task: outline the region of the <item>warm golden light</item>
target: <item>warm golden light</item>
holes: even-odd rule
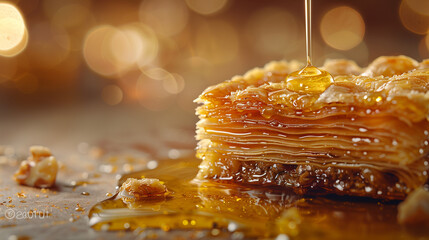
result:
[[[39,5],[42,5],[44,14],[51,22],[52,24],[70,29],[73,28],[78,28],[84,24],[88,24],[91,14],[90,7],[91,9],[92,2],[87,0],[64,0],[60,1],[54,0],[45,0]]]
[[[50,94],[71,99],[82,90],[86,93],[98,96],[98,101],[102,101],[101,92],[105,85],[115,84],[122,91],[124,104],[139,102],[148,109],[161,110],[176,105],[192,113],[195,106],[192,100],[207,87],[273,60],[305,61],[304,1],[248,1],[216,0],[151,0],[123,1],[107,0],[100,2],[92,0],[40,0],[34,1],[8,0],[0,2],[0,84],[4,92],[15,91],[29,99],[42,93],[41,101]],[[401,0],[394,4],[380,3],[385,11],[379,14],[376,7],[369,3],[354,3],[347,7],[347,3],[317,4],[313,10],[313,52],[312,61],[315,66],[322,66],[327,58],[350,58],[363,67],[376,56],[401,54],[428,58],[429,54],[429,0]],[[5,94],[12,98],[19,98],[11,94]]]
[[[173,73],[171,77],[164,79],[163,84],[164,88],[167,92],[173,94],[177,94],[184,90],[185,85],[185,81],[183,77],[180,75],[176,73]]]
[[[187,7],[184,1],[168,0],[146,0],[141,3],[139,11],[140,20],[145,23],[152,27],[156,32],[165,36],[171,36],[175,35],[179,33],[184,29],[187,24],[189,16],[189,12]]]
[[[163,85],[163,81],[159,79],[154,79],[150,77],[146,74],[141,75],[136,84],[136,90],[138,91],[138,95],[139,103],[144,107],[150,110],[157,111],[164,109],[171,103],[171,97],[170,99],[171,94],[166,91]],[[159,72],[151,76],[162,76],[157,74],[162,72]]]
[[[39,22],[38,24],[34,24],[31,29],[32,38],[31,39],[31,43],[28,47],[27,51],[29,56],[38,60],[33,63],[37,66],[44,69],[50,69],[56,66],[64,61],[68,57],[70,52],[68,35],[61,29],[57,27],[53,26],[48,22]]]
[[[420,40],[418,47],[420,57],[423,59],[428,59],[429,57],[429,34]]]
[[[105,86],[102,91],[102,95],[101,95],[104,102],[108,104],[113,106],[118,104],[122,101],[123,97],[123,94],[122,89],[115,85],[107,85],[109,86]]]
[[[423,44],[423,47],[427,50],[424,52],[429,53],[429,32],[422,40],[421,44]]]
[[[419,14],[429,16],[429,1],[425,0],[404,0],[409,7],[414,11]]]
[[[228,1],[226,0],[203,0],[205,1],[197,0],[186,0],[186,2],[189,7],[189,8],[198,13],[204,15],[209,15],[214,14],[218,12],[224,8]]]
[[[28,40],[28,34],[23,17],[19,10],[15,6],[8,3],[0,3],[0,55],[9,57],[14,56],[18,54],[24,50],[27,44]]]
[[[303,31],[299,29],[295,16],[285,10],[272,8],[264,8],[251,15],[246,25],[245,31],[246,35],[245,35],[251,47],[255,49],[259,53],[268,55],[273,58],[280,58],[295,49],[299,41],[304,41]]]
[[[83,54],[86,61],[89,67],[95,72],[102,75],[109,76],[116,74],[118,70],[117,69],[114,60],[113,55],[111,51],[110,46],[108,39],[116,33],[117,29],[112,26],[107,25],[103,25],[90,30],[85,39],[83,49]]]
[[[145,70],[143,72],[145,75],[152,79],[158,80],[162,80],[166,78],[170,77],[171,73],[170,73],[164,69],[157,67],[155,68],[153,68]]]
[[[164,69],[160,68],[154,68],[146,70],[143,71],[144,75],[145,75],[151,79],[161,81],[164,89],[167,92],[171,94],[176,94],[180,93],[183,89],[185,84],[185,82],[182,76],[178,74],[169,72]]]
[[[195,44],[195,55],[203,58],[214,64],[221,64],[229,62],[233,60],[237,55],[239,46],[238,35],[236,31],[228,22],[219,20],[202,23],[198,26],[196,35]]]
[[[156,35],[152,29],[146,25],[142,23],[132,23],[120,27],[120,28],[127,38],[130,46],[130,49],[133,53],[129,55],[131,62],[136,63],[140,68],[151,63],[155,60],[158,54],[159,48],[159,44],[158,39]]]
[[[355,47],[347,51],[334,51],[329,47],[325,45],[324,52],[323,51],[321,55],[325,57],[321,60],[322,64],[327,59],[350,59],[356,62],[361,65],[364,65],[368,63],[369,59],[369,51],[367,45],[364,40],[362,42]]]
[[[141,48],[140,46],[141,44],[140,40],[135,32],[129,31],[124,31],[116,30],[111,37],[107,39],[110,50],[111,50],[113,59],[116,65],[125,68],[129,68],[132,64],[136,62],[139,57]]]
[[[113,76],[121,74],[134,68],[142,67],[150,63],[156,58],[158,51],[158,44],[157,37],[150,28],[140,23],[134,23],[121,26],[118,28],[106,25],[97,27],[89,31],[84,42],[84,47],[83,51],[85,60],[91,69],[99,74],[106,76]]]
[[[426,15],[421,14],[420,11],[416,11],[415,8],[417,7],[414,2],[415,1],[409,1],[403,0],[401,3],[399,10],[399,14],[401,21],[405,28],[414,33],[423,35],[429,32],[429,14],[424,14]],[[423,11],[425,6],[423,3],[422,7]],[[420,0],[418,4],[421,4]],[[414,5],[414,8],[410,7]],[[408,4],[412,4],[411,6]]]
[[[340,6],[342,7],[337,7],[331,10],[324,15],[321,22],[320,27],[321,34],[323,39],[327,44],[333,48],[341,50],[348,50],[358,45],[363,39],[365,32],[365,24],[361,15],[357,11],[352,8],[345,6]]]

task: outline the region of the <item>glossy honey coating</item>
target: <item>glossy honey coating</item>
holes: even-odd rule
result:
[[[307,65],[306,67],[298,71],[289,74],[286,79],[287,84],[286,85],[287,89],[291,91],[303,93],[317,93],[324,92],[333,82],[333,77],[327,72],[317,68],[311,65]]]
[[[270,62],[265,69],[257,68],[252,70],[241,76],[234,77],[230,80],[208,88],[195,101],[199,103],[222,104],[234,104],[237,108],[246,107],[242,104],[251,101],[257,101],[281,110],[284,115],[293,115],[297,109],[307,113],[329,106],[357,106],[363,108],[387,108],[415,122],[428,117],[429,109],[429,75],[420,68],[426,66],[424,61],[417,65],[415,60],[404,56],[396,57],[381,57],[377,59],[366,68],[361,75],[354,75],[357,68],[350,68],[348,74],[344,76],[345,71],[334,72],[339,69],[332,66],[330,74],[334,77],[334,82],[323,91],[290,91],[287,87],[287,81],[284,81],[288,74],[300,70],[302,64],[284,62]],[[378,75],[387,71],[382,69],[389,69],[390,73],[395,73],[398,75],[388,76]],[[336,65],[342,65],[339,60]],[[376,99],[381,96],[382,101]],[[391,59],[399,59],[394,61]]]
[[[302,65],[296,63],[280,62],[269,63],[264,69],[254,69],[242,76],[208,88],[196,101],[204,104],[197,108],[197,115],[201,118],[197,125],[197,157],[203,160],[200,166],[199,179],[228,179],[239,183],[292,187],[298,192],[319,192],[392,199],[402,199],[411,191],[426,181],[428,177],[429,129],[428,115],[429,111],[429,74],[426,61],[419,63],[412,59],[404,56],[397,57],[380,57],[366,68],[360,68],[354,62],[347,60],[330,60],[321,69],[328,70],[334,79],[312,89],[307,87],[301,88],[288,87],[288,83],[299,83],[299,79],[295,82],[287,82],[287,77],[290,73],[301,69]],[[345,171],[351,178],[344,178],[339,186],[336,180],[338,171]],[[275,172],[280,167],[291,168],[287,171]],[[308,177],[303,176],[308,171]]]

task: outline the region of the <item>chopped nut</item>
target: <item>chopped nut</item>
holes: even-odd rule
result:
[[[31,146],[30,148],[30,152],[32,155],[33,159],[37,160],[36,161],[40,158],[44,157],[48,157],[52,155],[50,149],[46,147],[40,146]]]
[[[30,149],[31,156],[26,160],[22,162],[18,171],[14,175],[15,181],[22,185],[25,185],[35,187],[52,187],[55,183],[57,173],[58,169],[58,164],[55,157],[53,156],[48,148],[40,146],[31,146]]]
[[[27,198],[26,194],[25,193],[21,191],[21,192],[16,193],[16,194],[18,197],[19,198]]]
[[[405,225],[416,224],[425,224],[429,226],[429,191],[424,188],[425,187],[420,187],[413,191],[403,202],[399,204],[398,209],[398,222]]]
[[[128,178],[122,185],[120,189],[119,195],[122,199],[126,203],[145,200],[156,199],[164,199],[169,193],[165,185],[158,179],[148,178],[138,179],[132,178]]]

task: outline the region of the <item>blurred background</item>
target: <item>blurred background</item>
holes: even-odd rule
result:
[[[140,111],[148,116],[162,112],[174,118],[177,114],[193,116],[196,105],[192,101],[208,86],[220,82],[254,67],[261,66],[272,60],[305,60],[304,0],[128,0],[12,0],[1,2],[0,8],[0,121],[8,120],[18,113],[25,123],[31,122],[32,114],[49,109],[74,109],[92,106],[96,109],[129,108],[131,112]],[[429,0],[391,0],[365,1],[313,0],[313,53],[315,65],[320,65],[328,58],[350,58],[363,67],[380,55],[408,55],[420,61],[429,57]]]

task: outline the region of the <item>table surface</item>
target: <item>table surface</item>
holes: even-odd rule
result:
[[[7,113],[7,118],[1,119],[0,130],[1,136],[0,147],[0,239],[34,239],[118,239],[135,239],[136,235],[131,232],[107,232],[95,231],[89,227],[87,216],[91,206],[106,198],[106,193],[115,193],[117,175],[128,171],[142,169],[151,161],[186,154],[192,154],[195,147],[194,135],[196,118],[191,113],[175,112],[148,112],[136,107],[115,108],[99,106],[87,106],[76,108]],[[56,186],[51,189],[41,189],[18,185],[13,179],[13,174],[18,168],[19,162],[28,157],[28,147],[32,145],[41,145],[49,147],[60,163]],[[90,195],[82,195],[83,191]]]

